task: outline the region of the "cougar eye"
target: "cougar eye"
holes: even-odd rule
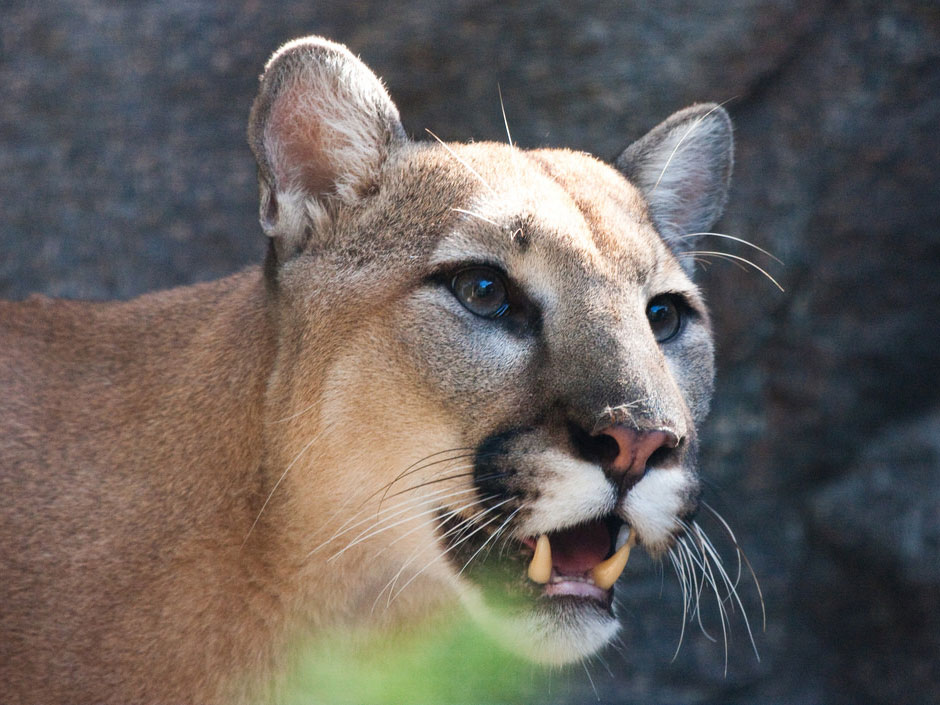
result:
[[[678,333],[681,325],[680,304],[676,297],[672,295],[663,295],[653,298],[647,305],[646,314],[652,331],[657,342],[662,343],[668,341]]]
[[[494,319],[504,315],[509,309],[507,290],[503,279],[499,272],[487,267],[475,267],[459,271],[452,279],[450,287],[454,295],[466,309],[479,316]]]

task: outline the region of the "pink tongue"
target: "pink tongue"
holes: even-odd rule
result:
[[[602,522],[596,522],[549,534],[553,566],[560,575],[580,576],[589,571],[596,565],[605,559],[610,549],[610,539],[607,526]]]

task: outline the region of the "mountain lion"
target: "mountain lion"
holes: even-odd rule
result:
[[[706,414],[713,386],[713,343],[703,297],[690,278],[692,236],[708,229],[723,209],[732,165],[732,132],[725,110],[699,104],[674,114],[607,165],[589,155],[562,149],[521,150],[510,144],[412,141],[380,80],[344,47],[313,36],[284,45],[266,65],[247,131],[259,170],[261,226],[270,245],[265,264],[221,280],[110,303],[59,301],[40,296],[0,306],[0,686],[3,702],[232,702],[253,700],[284,666],[285,645],[304,633],[357,618],[380,622],[416,616],[457,595],[507,647],[542,663],[561,664],[593,654],[615,636],[612,589],[634,545],[660,556],[689,533],[699,494],[696,426]]]

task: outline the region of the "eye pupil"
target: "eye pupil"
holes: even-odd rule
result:
[[[472,296],[478,299],[484,299],[493,295],[495,289],[495,285],[493,281],[485,279],[480,279],[474,283]]]
[[[497,318],[505,314],[509,307],[506,287],[499,273],[489,268],[479,267],[462,270],[456,274],[451,283],[451,288],[455,296],[463,306],[476,315],[487,318]]]
[[[652,331],[657,342],[662,343],[667,341],[674,337],[679,331],[681,324],[680,307],[674,296],[664,295],[655,298],[648,303],[646,314]]]

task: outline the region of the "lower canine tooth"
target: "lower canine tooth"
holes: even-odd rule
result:
[[[541,584],[548,583],[551,576],[552,566],[552,562],[550,542],[546,534],[541,534],[537,541],[534,554],[528,568],[528,577],[534,582]]]
[[[629,537],[613,556],[598,564],[592,569],[591,574],[595,585],[603,589],[610,589],[621,575],[628,561],[631,549],[636,542],[635,533],[631,527]]]

